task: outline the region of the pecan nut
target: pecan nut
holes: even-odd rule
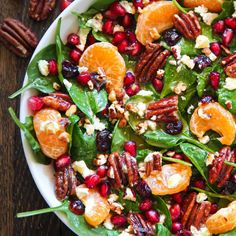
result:
[[[29,7],[29,11],[28,13],[31,18],[37,21],[41,21],[47,19],[50,13],[55,7],[56,0],[30,0]]]
[[[127,184],[132,187],[137,183],[139,179],[137,162],[136,159],[126,152],[121,155],[115,152],[115,153],[110,154],[109,158],[108,159],[109,169],[109,173],[114,173],[114,175],[112,179],[114,184],[116,188],[120,188]]]
[[[15,19],[11,18],[5,18],[0,28],[0,42],[7,48],[17,55],[21,57],[28,57],[31,53],[32,49],[36,47],[38,43],[38,40],[34,33],[22,23],[19,21]]]
[[[147,82],[156,77],[156,74],[158,70],[163,68],[167,60],[171,53],[169,50],[165,49],[159,44],[158,44],[151,43],[147,44],[146,49],[141,55],[139,60],[136,66],[135,71],[136,77],[139,82]]]
[[[71,103],[61,97],[53,95],[48,95],[50,96],[46,96],[42,98],[43,101],[45,105],[49,107],[60,111],[64,111],[64,112],[68,110],[70,108],[71,104]]]
[[[191,11],[186,14],[184,13],[175,14],[173,18],[173,22],[176,29],[187,38],[187,39],[192,40],[196,39],[201,33],[201,27],[198,18],[193,11]]]
[[[212,184],[217,183],[217,186],[222,188],[229,179],[234,167],[226,164],[223,162],[226,160],[230,162],[235,163],[236,161],[236,151],[233,151],[229,148],[231,147],[225,147],[220,150],[219,155],[216,156],[209,170],[209,182]]]
[[[74,195],[75,194],[75,190],[78,184],[78,180],[77,179],[74,171],[72,167],[70,165],[62,170],[60,170],[56,172],[56,179],[55,188],[56,196],[58,199],[59,200],[63,200],[68,196]]]
[[[145,158],[144,163],[145,161],[145,170],[146,176],[149,176],[153,170],[159,170],[159,171],[161,170],[162,162],[162,158],[160,153],[156,152],[152,153],[151,153]]]
[[[236,52],[234,53],[233,53],[222,59],[221,64],[225,67],[224,70],[225,72],[229,77],[236,78]]]
[[[148,121],[149,119],[153,121],[159,122],[163,122],[167,123],[174,122],[178,121],[178,117],[177,113],[178,107],[178,96],[172,96],[170,97],[164,98],[154,102],[150,103],[147,108],[145,116],[145,117]]]
[[[154,235],[154,230],[150,222],[145,221],[142,215],[138,213],[129,213],[127,220],[130,225],[132,226],[133,232],[135,235],[140,236],[149,236]]]

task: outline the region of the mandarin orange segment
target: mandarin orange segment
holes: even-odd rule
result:
[[[184,0],[184,6],[187,7],[192,8],[197,7],[202,5],[209,9],[209,11],[214,12],[220,12],[222,9],[222,5],[224,1],[225,0]]]
[[[159,2],[154,2],[149,5],[143,9],[143,11],[139,14],[137,22],[136,33],[137,39],[144,45],[145,45],[150,42],[152,42],[158,39],[163,31],[173,26],[173,15],[179,12],[178,8],[170,1],[157,1]]]
[[[123,86],[123,80],[125,76],[126,72],[126,67],[125,62],[123,58],[118,51],[117,48],[110,43],[104,42],[99,42],[101,43],[96,43],[88,47],[83,54],[80,60],[79,65],[79,66],[83,66],[87,67],[90,72],[97,72],[98,68],[102,68],[104,71],[106,75],[108,80],[107,87],[109,91],[114,89],[117,90],[121,89]]]
[[[60,124],[60,122],[62,118],[60,113],[56,110],[48,108],[46,108],[39,111],[34,115],[33,119],[33,123],[37,138],[40,144],[43,153],[47,156],[51,158],[56,159],[60,156],[66,153],[68,148],[68,134],[65,130],[65,127]]]
[[[218,140],[224,145],[231,145],[235,139],[236,131],[235,123],[233,115],[218,103],[214,101],[214,103],[203,104],[198,107],[194,112],[192,115],[190,122],[190,128],[191,132],[197,136],[198,138],[202,138],[204,135],[208,130],[212,130],[216,132],[222,137],[218,138]]]
[[[79,193],[78,189],[77,190],[77,197],[82,201],[85,206],[85,211],[84,216],[87,223],[94,227],[95,227],[101,224],[108,216],[110,211],[110,207],[108,202],[107,199],[102,197],[96,189],[88,189],[88,194]],[[85,189],[87,187],[84,185],[80,185],[80,186],[76,188],[81,188],[80,187]]]
[[[152,173],[148,177],[144,176],[143,177],[143,178],[147,183],[151,189],[153,194],[156,195],[161,195],[174,194],[180,192],[184,190],[189,186],[190,180],[192,173],[191,167],[182,164],[176,163],[178,164],[169,164],[163,165],[161,171],[156,171],[158,170],[152,171]]]
[[[236,201],[233,201],[226,207],[219,210],[214,214],[207,219],[206,224],[207,227],[210,232],[210,233],[214,234],[218,234],[216,235],[230,231],[236,227]]]

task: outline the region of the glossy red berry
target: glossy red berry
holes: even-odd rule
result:
[[[215,90],[217,90],[219,86],[220,78],[220,74],[217,72],[211,72],[209,76],[210,83],[212,88]]]
[[[176,159],[183,160],[184,158],[184,156],[183,155],[179,153],[176,153],[171,157]]]
[[[92,44],[96,43],[96,40],[92,33],[91,32],[88,34],[87,41],[88,45],[92,45]]]
[[[116,45],[122,42],[122,41],[126,39],[126,33],[121,31],[118,31],[114,33],[114,36],[112,42],[115,46]]]
[[[108,20],[104,22],[102,29],[103,33],[111,35],[113,34],[113,21],[112,20]]]
[[[172,199],[177,203],[180,204],[182,202],[183,198],[181,193],[177,193],[172,195]]]
[[[91,78],[91,76],[89,72],[81,72],[77,77],[77,82],[83,86],[86,86],[88,82]]]
[[[128,45],[129,45],[128,40],[124,39],[121,43],[118,44],[118,51],[121,53],[126,53]]]
[[[142,211],[147,211],[151,209],[152,207],[152,201],[149,199],[144,199],[139,205],[139,209]]]
[[[138,41],[137,40],[135,33],[131,31],[127,31],[126,34],[127,38],[130,43],[134,43]]]
[[[213,53],[217,56],[220,56],[221,54],[221,48],[220,43],[216,42],[214,42],[210,44],[210,49],[212,52]]]
[[[135,82],[135,77],[133,73],[131,72],[127,72],[125,77],[124,80],[124,86],[127,87],[131,85]]]
[[[125,225],[127,222],[127,220],[125,216],[123,215],[113,215],[111,218],[111,223],[117,227],[121,227]]]
[[[226,28],[223,33],[222,38],[222,44],[227,47],[232,41],[234,37],[234,33],[232,29]]]
[[[137,150],[136,142],[132,141],[127,141],[126,143],[125,141],[124,147],[124,151],[128,152],[131,156],[135,157],[136,155],[136,150],[137,152],[136,148]]]
[[[147,211],[146,210],[145,215],[147,219],[150,223],[155,224],[159,222],[160,218],[160,216],[158,212],[152,209]]]
[[[120,17],[124,17],[126,13],[126,11],[124,7],[118,2],[114,2],[114,4],[113,2],[109,8],[109,11],[110,9],[112,13],[113,12],[116,16]]]
[[[57,63],[56,60],[52,59],[48,61],[48,64],[49,74],[53,76],[56,76],[58,73]]]
[[[172,221],[176,221],[180,216],[181,212],[180,205],[179,204],[175,204],[171,206],[169,210],[171,215]]]
[[[106,105],[106,107],[101,111],[101,115],[105,117],[108,117],[109,113],[109,108],[108,110],[109,106],[110,105]]]
[[[109,19],[114,20],[118,17],[117,16],[113,11],[109,10],[108,10],[104,12],[104,17]]]
[[[67,167],[71,164],[71,160],[70,156],[69,156],[65,154],[61,156],[55,160],[54,165],[56,171],[62,170],[66,167]]]
[[[173,222],[172,225],[172,233],[175,234],[179,232],[182,228],[182,224],[179,222]]]
[[[73,1],[71,0],[61,0],[60,3],[60,10],[62,11],[66,9]]]
[[[110,192],[110,187],[108,183],[106,182],[102,183],[101,184],[99,187],[99,192],[102,197],[107,198]]]
[[[236,18],[227,18],[224,20],[226,27],[227,27],[233,30],[236,30]]]
[[[217,22],[213,25],[213,29],[214,33],[218,34],[222,34],[223,33],[225,28],[225,24],[223,20],[221,20]]]
[[[41,97],[37,96],[33,96],[28,99],[28,104],[29,108],[33,111],[37,111],[41,110],[44,105],[44,103]]]
[[[136,56],[140,54],[142,50],[142,46],[140,42],[137,41],[133,43],[129,46],[128,54],[129,52],[129,55],[134,56]]]
[[[162,91],[163,87],[163,81],[159,79],[155,78],[152,80],[152,82],[153,86],[158,93],[160,93]]]
[[[88,188],[92,188],[96,187],[99,183],[100,182],[100,178],[97,174],[94,174],[90,175],[86,177],[84,182],[85,184]]]
[[[85,207],[83,203],[79,199],[77,200],[71,201],[69,205],[69,207],[70,211],[77,215],[83,215],[85,211]]]
[[[140,90],[140,88],[141,90],[140,85],[136,84],[134,84],[130,86],[125,89],[126,92],[128,96],[133,96],[137,94]]]
[[[97,172],[96,172],[99,177],[102,178],[106,177],[107,173],[108,167],[104,165],[102,165],[97,168]]]
[[[72,33],[68,35],[67,39],[67,43],[70,45],[74,46],[79,45],[80,41],[80,39],[78,35],[74,33]]]
[[[144,6],[143,1],[141,0],[133,0],[133,3],[136,9],[141,8],[141,10]]]
[[[79,49],[72,49],[69,54],[70,58],[73,62],[78,63],[81,57],[82,53]]]
[[[200,189],[205,189],[206,185],[205,187],[205,181],[201,179],[197,179],[193,181],[193,186]]]
[[[122,18],[122,22],[121,23],[124,28],[130,28],[132,24],[132,16],[131,15],[127,13],[128,14],[124,14],[126,15]]]
[[[211,205],[210,214],[212,214],[216,213],[218,209],[218,205],[216,203],[212,203]]]

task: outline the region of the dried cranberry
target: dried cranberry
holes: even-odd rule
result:
[[[133,3],[136,9],[141,8],[141,10],[144,6],[143,1],[141,0],[133,0]]]
[[[216,213],[218,209],[218,205],[216,203],[212,203],[211,205],[210,214],[212,214]]]
[[[171,215],[172,221],[176,221],[180,216],[181,211],[180,206],[179,204],[175,204],[171,206],[169,210]]]
[[[182,228],[182,224],[179,222],[176,222],[172,223],[172,233],[175,234],[179,232]]]
[[[218,34],[222,34],[223,33],[225,28],[225,24],[223,20],[221,20],[217,22],[213,25],[213,29],[214,33]]]
[[[60,3],[60,10],[62,11],[66,9],[73,1],[71,0],[61,0]]]
[[[127,48],[129,44],[128,40],[124,39],[121,43],[118,44],[118,51],[121,53],[125,53],[127,50]]]
[[[69,54],[70,58],[73,62],[78,63],[81,57],[82,53],[79,49],[72,49]]]
[[[104,22],[102,29],[103,33],[111,35],[113,34],[113,21],[112,20],[108,20]]]
[[[107,173],[108,167],[104,165],[98,167],[96,172],[97,174],[97,176],[98,174],[100,178],[102,178],[106,177]]]
[[[200,55],[194,58],[195,67],[194,65],[194,68],[195,70],[200,72],[207,67],[211,65],[211,61],[207,56],[203,55]]]
[[[181,193],[177,193],[175,194],[174,194],[171,196],[172,198],[175,202],[180,204],[182,202],[183,198]]]
[[[139,195],[143,198],[148,198],[150,197],[152,193],[150,188],[147,183],[143,180],[142,180],[140,181],[139,181],[137,185],[135,187],[136,190]]]
[[[126,11],[124,7],[118,2],[114,2],[114,4],[113,2],[109,8],[109,10],[110,10],[117,16],[119,16],[124,17],[126,13]]]
[[[116,45],[120,43],[125,39],[126,39],[126,33],[124,32],[118,31],[114,33],[114,36],[112,42],[115,46]]]
[[[113,215],[111,218],[111,223],[117,227],[121,227],[125,225],[127,222],[127,220],[125,216],[123,215]]]
[[[63,155],[61,156],[55,160],[54,166],[56,171],[62,170],[66,167],[67,167],[71,164],[71,160],[70,156],[66,155]]]
[[[70,61],[66,60],[62,62],[62,73],[65,78],[71,78],[76,77],[79,73],[78,67],[71,63]]]
[[[176,135],[180,133],[181,133],[182,129],[183,129],[183,125],[181,121],[177,121],[177,122],[168,123],[166,126],[165,132],[168,134],[172,135]]]
[[[217,56],[220,56],[221,54],[221,48],[220,43],[216,42],[214,42],[210,44],[210,49],[212,52],[213,53]]]
[[[164,41],[170,46],[173,46],[177,44],[177,43],[181,38],[182,37],[180,33],[175,29],[170,29],[163,32],[163,37]]]
[[[234,33],[232,29],[226,28],[224,31],[223,35],[222,36],[222,44],[227,47],[232,41],[234,37]]]
[[[210,83],[213,89],[216,90],[218,89],[220,80],[220,74],[217,72],[211,72],[209,75],[209,77]]]
[[[139,42],[137,41],[133,43],[126,49],[128,49],[128,53],[129,55],[134,57],[135,56],[136,56],[141,53],[142,49],[142,44]]]
[[[108,183],[106,182],[104,182],[100,184],[99,188],[99,192],[102,197],[107,198],[110,192],[110,187]]]
[[[57,63],[55,59],[52,59],[48,61],[48,64],[49,74],[53,76],[56,76],[58,73]]]
[[[124,80],[124,86],[127,87],[131,85],[135,82],[135,77],[133,73],[131,72],[127,72],[125,77]]]
[[[125,89],[126,92],[128,96],[133,96],[137,94],[140,90],[141,89],[139,85],[138,84],[134,84],[130,86]]]
[[[149,210],[145,212],[145,217],[146,215],[147,220],[153,224],[155,224],[159,222],[160,218],[160,217],[159,213],[155,210],[151,209],[152,210]]]
[[[111,144],[111,132],[107,129],[105,129],[97,133],[96,140],[97,150],[102,153],[108,152],[110,150]]]
[[[137,150],[136,142],[132,141],[129,141],[125,142],[124,146],[124,150],[130,154],[131,156],[135,157],[136,155],[136,148]]]
[[[152,201],[149,199],[144,199],[139,205],[139,209],[142,211],[147,211],[151,209],[152,207]]]
[[[200,102],[204,104],[209,103],[214,101],[213,97],[210,95],[207,95],[203,96],[200,100]]]
[[[37,96],[31,96],[28,100],[28,104],[29,108],[33,111],[37,111],[41,110],[44,105],[44,103],[41,97]]]
[[[69,207],[70,211],[77,215],[81,215],[84,214],[85,210],[85,207],[81,200],[72,200],[74,201],[70,201]]]
[[[122,22],[121,23],[123,27],[127,28],[131,27],[132,23],[132,18],[131,14],[127,14],[129,13],[125,14],[126,15],[122,18]]]
[[[100,181],[100,177],[96,174],[91,174],[93,175],[86,176],[85,181],[84,180],[85,185],[89,188],[94,188],[98,185]]]
[[[236,18],[226,18],[224,21],[226,26],[231,29],[234,30],[236,30]]]
[[[155,78],[152,80],[152,82],[153,86],[158,93],[160,93],[162,91],[163,87],[163,81],[159,79]]]
[[[72,33],[68,35],[67,39],[67,43],[70,45],[75,46],[79,44],[80,43],[80,39],[78,35],[74,33]]]

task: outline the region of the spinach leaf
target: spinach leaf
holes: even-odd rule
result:
[[[73,128],[72,140],[71,153],[74,160],[84,160],[86,164],[90,167],[92,166],[92,161],[96,156],[97,152],[96,147],[96,136],[95,134],[91,135],[87,135],[87,133],[83,133],[79,125],[75,124]]]
[[[231,231],[226,233],[220,234],[218,235],[220,236],[235,236],[236,234],[236,228]]]
[[[153,100],[157,100],[160,99],[160,93],[157,92],[152,84],[153,83],[144,83],[146,84],[141,84],[141,88],[144,90],[151,91],[153,93],[152,98],[153,96]]]
[[[69,148],[69,152],[71,155],[72,141],[72,140],[74,128],[76,124],[79,120],[80,119],[77,115],[73,115],[69,117],[69,121],[70,121],[69,125],[67,127],[67,131],[70,135],[71,139],[70,137]]]
[[[100,42],[111,42],[112,40],[112,38],[106,34],[105,34],[101,32],[97,32],[93,30],[92,29],[92,33],[95,39]]]
[[[141,200],[139,196],[140,195],[136,195],[136,201],[132,201],[124,199],[124,192],[120,191],[118,192],[116,192],[119,197],[118,202],[122,204],[121,205],[125,206],[124,211],[128,214],[130,212],[140,212],[139,205],[139,204]]]
[[[171,234],[169,230],[162,224],[157,224],[156,226],[157,232],[157,236],[170,236]]]
[[[87,224],[84,219],[84,216],[80,216],[76,215],[69,210],[69,202],[70,201],[66,200],[60,206],[51,208],[47,208],[39,210],[31,211],[22,213],[18,213],[17,216],[19,218],[27,217],[36,215],[54,212],[60,212],[64,213],[67,217],[70,225],[78,235],[95,236],[101,235],[106,236],[118,236],[118,232],[113,230],[109,230],[102,226],[95,228],[92,227]]]
[[[38,163],[47,165],[50,164],[51,160],[42,153],[40,146],[38,142],[35,137],[36,136],[34,132],[33,125],[32,117],[28,117],[26,118],[26,122],[25,124],[21,122],[20,121],[17,117],[13,109],[10,107],[8,110],[11,116],[11,117],[15,123],[23,132],[26,138],[34,153],[34,157],[36,162]]]
[[[236,114],[236,90],[229,90],[225,88],[222,86],[217,92],[218,96],[218,100],[220,104],[226,108],[232,113]],[[227,103],[225,102],[228,102],[229,100],[232,104],[232,108],[228,109],[225,104]]]
[[[129,55],[125,54],[122,54],[122,56],[125,62],[127,70],[128,69],[132,69],[133,70],[135,68],[136,62],[135,60],[131,59]]]
[[[226,0],[223,2],[222,9],[222,10],[218,17],[213,21],[215,22],[219,20],[224,19],[228,17],[231,17],[234,12],[234,9],[233,0]]]
[[[177,44],[177,45],[181,47],[181,54],[184,55],[195,56],[199,54],[199,50],[195,48],[195,42],[187,39],[183,37]]]
[[[194,87],[189,88],[182,96],[179,96],[178,105],[179,110],[181,114],[186,112],[186,108],[189,104],[193,97],[196,92],[196,88]]]
[[[106,9],[109,5],[115,1],[116,0],[97,0],[92,6],[92,8],[94,8],[100,11],[101,10],[102,10]]]

